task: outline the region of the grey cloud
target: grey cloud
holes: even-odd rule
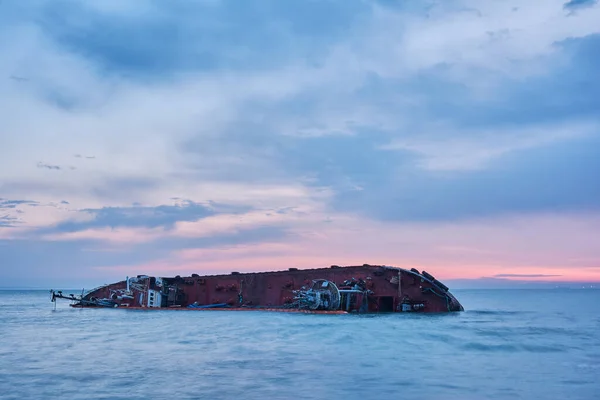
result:
[[[39,202],[28,200],[11,200],[0,198],[0,209],[15,209],[17,206],[22,205],[36,206],[39,205]]]
[[[40,162],[38,162],[37,165],[38,168],[43,168],[53,170],[61,170],[61,167],[57,165],[53,165],[47,164]]]
[[[17,222],[18,222],[18,218],[8,215],[0,215],[0,227],[13,227],[16,221]]]
[[[30,80],[28,78],[12,75],[11,74],[10,79],[11,79],[18,82],[26,82]]]
[[[128,207],[105,207],[97,209],[83,209],[78,211],[94,216],[93,220],[82,222],[66,222],[45,230],[43,232],[70,232],[99,227],[145,227],[152,228],[159,227],[170,228],[178,221],[194,221],[221,213],[233,213],[248,212],[250,208],[210,202],[202,204],[187,200],[174,205],[162,205],[155,207],[150,207],[135,205]]]
[[[12,227],[18,224],[24,222],[14,215],[17,214],[24,214],[27,212],[22,209],[17,208],[21,206],[35,207],[40,206],[44,206],[57,207],[57,204],[51,203],[43,204],[39,202],[30,200],[11,200],[3,198],[0,198],[0,210],[7,210],[8,214],[0,215],[0,227]]]
[[[13,213],[21,214],[24,212],[16,208],[24,205],[33,206],[37,206],[40,204],[36,201],[24,200],[12,200],[0,198],[0,210],[8,210],[6,214],[0,215],[0,227],[13,227],[17,224],[22,222],[19,218],[10,214]]]

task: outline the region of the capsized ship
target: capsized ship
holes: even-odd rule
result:
[[[237,272],[219,275],[160,277],[141,275],[96,288],[80,295],[64,295],[58,291],[51,290],[51,299],[54,303],[58,298],[72,300],[71,307],[83,308],[100,307],[153,310],[163,309],[180,310],[257,310],[322,313],[435,312],[465,311],[463,307],[444,284],[425,271],[420,272],[413,268],[409,270],[390,266],[364,264],[360,266],[340,266],[334,265],[325,268],[305,269],[290,268],[282,271],[241,273]]]

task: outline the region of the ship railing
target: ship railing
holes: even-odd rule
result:
[[[98,290],[106,287],[110,285],[108,284],[104,284],[89,290],[83,292],[81,297],[82,299],[88,295],[89,294],[94,292]]]

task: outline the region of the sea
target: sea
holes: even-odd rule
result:
[[[465,308],[464,312],[443,314],[319,315],[270,312],[192,311],[141,311],[114,309],[74,309],[59,301],[55,310],[48,291],[0,291],[0,399],[13,399],[332,399],[600,399],[600,290],[504,290],[452,290]]]

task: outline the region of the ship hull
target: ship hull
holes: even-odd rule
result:
[[[386,266],[365,265],[355,266],[302,269],[291,268],[283,271],[239,273],[200,276],[196,274],[185,277],[153,277],[142,275],[97,288],[83,295],[73,303],[73,307],[100,307],[153,310],[167,309],[171,310],[208,311],[213,310],[248,311],[252,310],[327,313],[331,314],[344,313],[419,312],[443,312],[464,311],[462,305],[449,291],[447,287],[425,271],[409,270]]]

